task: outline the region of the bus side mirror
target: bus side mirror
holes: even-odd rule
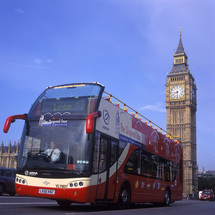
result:
[[[95,112],[94,112],[88,115],[86,121],[86,133],[90,134],[93,133],[94,129],[94,124],[95,118],[99,118],[101,116],[101,112],[99,111]]]
[[[27,120],[27,114],[23,114],[21,115],[14,115],[7,118],[3,129],[4,133],[7,133],[10,127],[11,123],[15,122],[16,119],[20,119]]]

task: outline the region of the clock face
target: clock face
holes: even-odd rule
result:
[[[170,94],[172,98],[176,99],[180,99],[184,94],[184,88],[182,86],[178,85],[176,86],[174,86],[171,90]]]

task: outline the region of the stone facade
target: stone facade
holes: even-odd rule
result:
[[[171,71],[167,76],[166,87],[166,100],[167,122],[167,132],[176,138],[181,138],[182,143],[183,147],[183,162],[184,178],[184,182],[183,197],[195,197],[197,193],[198,185],[198,171],[196,153],[196,113],[197,109],[196,86],[195,79],[189,70],[188,65],[188,59],[183,47],[180,33],[180,38],[177,50],[174,56],[174,60],[173,67]]]
[[[17,166],[17,162],[15,160],[15,155],[18,155],[19,148],[20,144],[18,140],[18,143],[13,145],[12,146],[11,141],[8,146],[4,146],[4,145],[3,141],[1,144],[0,151],[0,167],[13,168],[17,169],[16,168]]]

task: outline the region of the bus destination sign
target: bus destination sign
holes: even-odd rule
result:
[[[58,112],[62,114],[66,112],[73,113],[84,113],[86,110],[86,104],[87,100],[85,99],[46,99],[42,101],[41,114],[50,113],[54,113]]]

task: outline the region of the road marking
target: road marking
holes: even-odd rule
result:
[[[0,196],[0,200],[1,198],[4,199],[8,198],[12,199],[17,198],[22,199],[26,198],[24,199],[35,199],[36,197],[22,196],[16,196],[18,195],[14,196],[8,196],[10,195],[6,196],[2,195],[4,196]],[[38,199],[38,198],[37,197],[37,199]]]
[[[57,203],[55,202],[36,202],[22,203],[17,203],[11,202],[13,203],[0,203],[0,205],[27,205],[25,204],[29,205],[33,205],[34,203],[34,205],[41,204],[39,205],[44,204],[42,205],[51,204],[56,204],[57,206]]]

